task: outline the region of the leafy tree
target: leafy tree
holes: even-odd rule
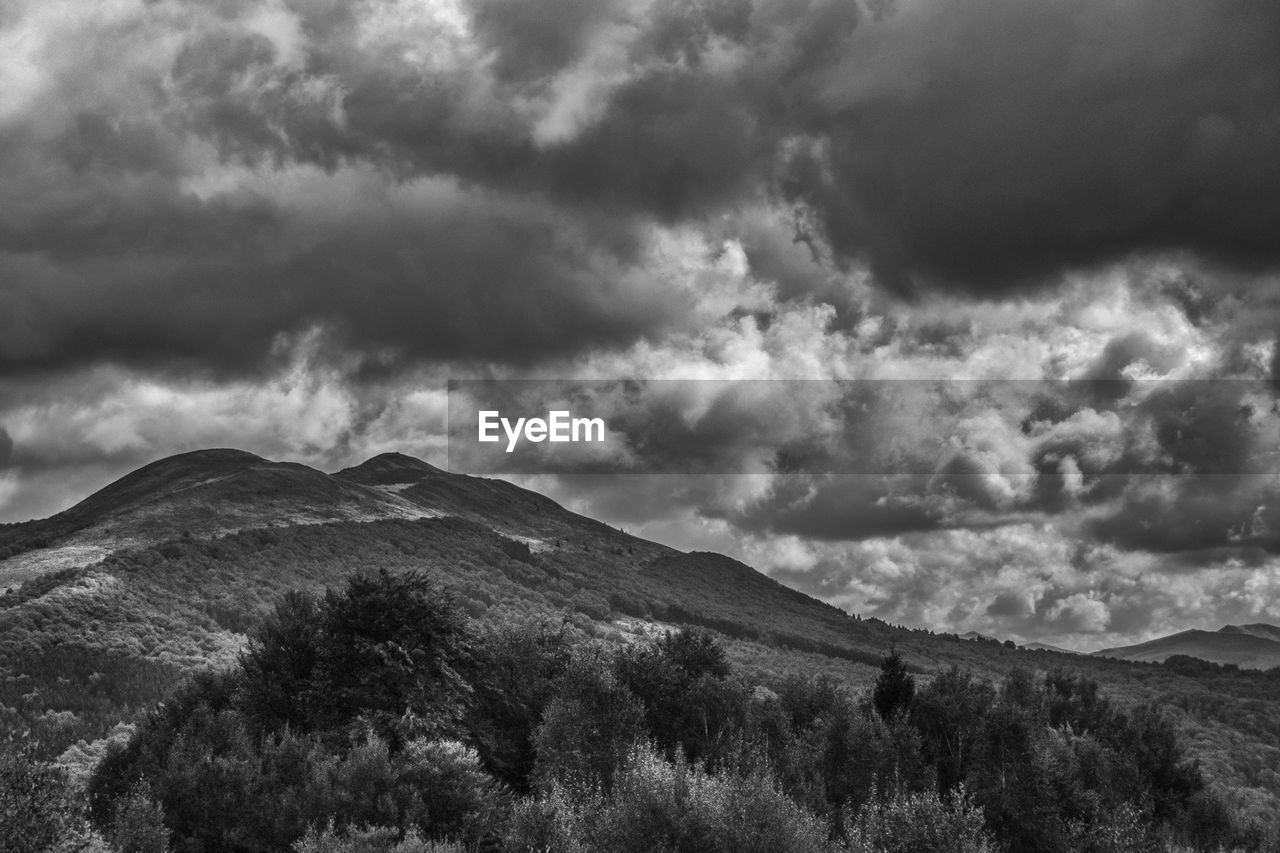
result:
[[[921,736],[924,756],[937,770],[939,787],[946,792],[966,778],[982,734],[983,719],[994,698],[994,691],[988,683],[974,680],[955,667],[938,675],[916,696],[911,709],[911,720]]]
[[[289,593],[276,607],[272,617],[265,621],[240,657],[240,695],[238,705],[252,724],[262,731],[277,731],[286,726],[301,730],[308,727],[309,711],[306,701],[314,691],[313,681],[320,650],[322,628],[319,609],[314,597],[300,593]]]
[[[314,730],[328,732],[350,727],[360,716],[369,719],[379,733],[395,742],[402,736],[401,721],[408,720],[414,733],[446,735],[457,733],[469,687],[458,671],[467,657],[465,628],[453,605],[420,573],[392,574],[384,570],[375,575],[354,575],[342,592],[328,590],[322,603],[320,641],[306,699],[310,724]]]
[[[473,692],[467,715],[468,733],[487,769],[515,790],[523,792],[529,789],[535,762],[534,737],[548,704],[552,701],[559,680],[565,673],[572,656],[567,627],[540,623],[527,623],[522,625],[499,627],[480,639],[469,671]]]
[[[582,654],[572,662],[560,680],[556,697],[549,706],[535,736],[537,758],[534,777],[543,789],[556,784],[576,789],[610,788],[616,771],[632,748],[646,736],[643,712],[640,705],[628,689],[615,678],[610,668],[598,657]]]
[[[721,758],[735,735],[741,731],[746,703],[743,691],[727,678],[730,671],[723,649],[708,632],[685,627],[678,632],[669,632],[652,643],[630,647],[620,652],[615,665],[619,680],[642,702],[647,726],[658,745],[671,756],[680,748],[687,759],[693,761]]]

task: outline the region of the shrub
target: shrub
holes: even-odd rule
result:
[[[169,832],[164,823],[164,813],[160,806],[152,799],[150,787],[144,782],[139,782],[118,806],[109,831],[109,837],[112,847],[119,853],[166,853],[169,846]]]
[[[410,830],[401,838],[397,829],[389,827],[365,827],[353,829],[339,834],[330,823],[323,831],[311,830],[291,847],[294,853],[464,853],[464,847],[458,842],[424,840],[415,830]]]
[[[899,791],[886,799],[874,798],[864,805],[845,829],[852,853],[995,853],[997,846],[985,829],[982,810],[971,803],[962,787],[958,787],[951,795],[943,797],[932,791],[915,793]]]
[[[607,850],[613,853],[651,853],[657,851],[712,853],[822,853],[829,849],[824,823],[788,798],[768,775],[712,775],[680,760],[669,762],[647,748],[636,748],[619,771],[610,795],[554,790],[537,803],[525,805],[508,845],[516,851],[584,851]]]
[[[417,826],[435,837],[453,837],[476,843],[493,838],[500,834],[509,810],[508,795],[492,777],[484,771],[474,750],[457,741],[415,741],[409,743],[396,759],[401,768],[398,774],[397,785],[416,791],[425,808],[424,818]]]
[[[5,750],[0,756],[0,850],[4,853],[40,853],[75,836],[83,827],[82,812],[66,781],[65,773],[52,766],[38,761],[28,754]]]

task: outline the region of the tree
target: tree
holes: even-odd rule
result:
[[[537,764],[534,776],[544,789],[557,784],[581,790],[611,787],[614,775],[634,745],[643,739],[645,732],[641,707],[629,690],[616,679],[610,669],[597,657],[581,654],[569,667],[560,681],[555,698],[547,709],[536,736]]]
[[[907,671],[904,661],[895,649],[883,659],[880,674],[874,687],[872,703],[877,713],[887,722],[910,707],[915,695],[915,683],[913,678]]]
[[[240,687],[239,706],[249,720],[263,731],[275,731],[287,726],[297,729],[307,728],[307,710],[305,699],[311,690],[319,653],[321,624],[317,602],[311,595],[290,592],[277,606],[272,616],[263,624],[240,657]]]
[[[548,705],[554,697],[556,685],[568,667],[571,657],[571,649],[565,625],[554,626],[549,623],[533,623],[527,625],[498,627],[480,639],[469,672],[473,692],[467,716],[467,729],[487,770],[519,792],[528,791],[535,762],[534,736]]]
[[[723,649],[708,632],[685,627],[677,632],[669,632],[650,644],[639,645],[623,650],[616,659],[615,668],[619,679],[640,701],[644,708],[646,723],[657,744],[670,756],[679,748],[689,761],[705,761],[718,759],[732,736],[740,731],[745,721],[746,695],[738,684],[727,679],[730,669]]]
[[[347,729],[349,734],[359,734],[351,728],[361,716],[394,745],[404,737],[406,724],[418,735],[451,736],[457,733],[469,687],[458,671],[467,657],[467,633],[456,609],[421,572],[392,574],[382,569],[377,575],[354,575],[343,592],[327,591],[321,607],[321,629],[314,670],[305,699],[311,728],[325,732]]]
[[[941,790],[950,790],[966,778],[982,733],[984,720],[994,700],[994,689],[986,681],[977,681],[954,667],[934,677],[914,699],[911,709],[911,721],[921,735],[924,757],[935,766]]]

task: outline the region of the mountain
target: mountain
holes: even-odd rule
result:
[[[208,537],[259,527],[392,518],[420,518],[431,512],[391,492],[329,475],[300,464],[271,462],[248,452],[228,449],[211,449],[171,456],[140,468],[51,518],[0,528],[0,590],[50,571],[94,562],[123,547],[142,547],[186,534]]]
[[[1219,664],[1233,664],[1244,668],[1265,669],[1280,666],[1280,627],[1261,623],[1241,626],[1228,625],[1215,632],[1193,629],[1134,645],[1100,650],[1093,655],[1132,661],[1162,662],[1174,655],[1184,655]]]
[[[450,473],[403,454],[384,454],[333,474],[228,448],[182,454],[146,465],[50,518],[0,528],[0,736],[36,737],[50,749],[94,750],[96,741],[164,696],[193,669],[233,662],[251,632],[287,592],[338,586],[354,571],[423,571],[467,614],[482,623],[551,619],[604,642],[626,642],[682,623],[716,631],[736,669],[766,679],[824,675],[841,685],[864,688],[875,678],[882,655],[896,648],[919,679],[955,666],[981,678],[997,678],[1017,667],[1040,672],[1065,665],[1083,671],[1118,699],[1175,703],[1201,757],[1220,783],[1250,801],[1279,807],[1280,753],[1280,683],[1251,673],[1200,672],[1102,657],[1056,655],[860,619],[785,586],[735,559],[706,552],[687,553],[630,535],[569,510],[545,496],[504,481]],[[1280,649],[1273,625],[1246,625],[1206,635],[1218,643]]]
[[[1062,654],[1079,655],[1080,653],[1069,649],[1045,643],[1037,642],[1031,642],[1020,647],[1030,651],[1048,651]]]
[[[871,665],[878,655],[847,648],[850,632],[859,634],[859,645],[887,645],[890,629],[879,622],[862,622],[720,555],[684,554],[566,510],[552,499],[504,481],[450,473],[403,454],[384,454],[331,475],[296,463],[276,463],[242,451],[218,449],[182,454],[144,466],[53,517],[0,530],[0,628],[30,653],[83,647],[86,655],[125,659],[133,669],[159,664],[183,667],[229,660],[243,644],[245,633],[291,588],[316,590],[340,582],[352,572],[380,567],[429,571],[476,616],[564,612],[629,631],[668,621],[708,625],[745,640],[769,635],[771,643],[789,648],[834,650],[837,659],[861,655]]]
[[[1228,625],[1220,629],[1220,633],[1244,634],[1280,642],[1280,627],[1264,623],[1255,623],[1240,626]]]

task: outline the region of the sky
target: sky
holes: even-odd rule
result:
[[[851,407],[774,382],[771,391],[655,400],[650,430],[716,417],[715,471],[612,476],[529,473],[518,479],[583,512],[678,547],[722,551],[850,611],[908,625],[1097,649],[1191,627],[1280,620],[1280,351],[1280,6],[1270,0],[436,0],[8,0],[0,12],[0,521],[48,516],[141,464],[180,451],[224,445],[333,470],[391,449],[443,462],[448,378],[807,380],[941,380],[941,398],[850,418]],[[809,455],[853,434],[884,452],[906,442],[913,466],[859,476],[779,463],[778,447]]]

